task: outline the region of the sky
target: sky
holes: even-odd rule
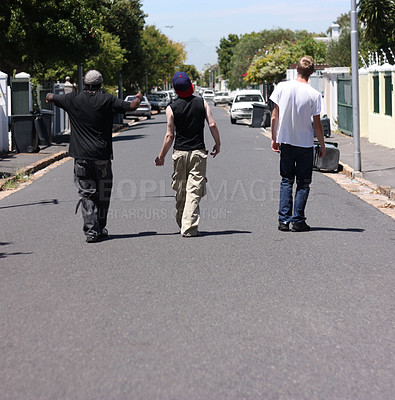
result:
[[[142,0],[142,9],[147,14],[146,23],[150,25],[154,25],[164,34],[174,41],[184,43],[187,51],[187,59],[186,64],[193,64],[200,72],[206,63],[213,64],[217,63],[216,47],[222,37],[227,38],[229,34],[243,34],[260,31],[265,29],[288,28],[294,30],[304,30],[317,33],[325,32],[341,14],[349,12],[351,8],[351,0],[251,0],[247,1],[233,0]]]

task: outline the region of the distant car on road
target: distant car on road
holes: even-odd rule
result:
[[[212,90],[209,89],[204,91],[202,97],[207,100],[213,100],[215,94],[213,90]]]
[[[229,92],[225,91],[219,91],[217,92],[216,92],[213,99],[214,105],[215,106],[217,106],[217,104],[229,104],[231,100],[231,97],[229,96]]]
[[[144,98],[137,109],[133,111],[126,111],[125,116],[125,118],[130,117],[139,117],[144,116],[148,118],[146,119],[150,119],[152,115],[151,110],[151,105],[149,101],[146,96],[143,96]],[[134,96],[126,96],[125,101],[130,101],[134,100]]]
[[[165,109],[167,105],[167,103],[164,98],[159,97],[157,94],[148,94],[147,97],[151,105],[152,110],[156,110],[159,114],[161,111],[161,110]]]
[[[237,120],[244,119],[252,119],[253,105],[255,103],[261,104],[265,106],[266,104],[259,90],[242,90],[237,92],[231,106],[230,113],[230,120],[232,124],[235,124]]]
[[[166,107],[173,102],[173,99],[169,91],[159,91],[154,93],[162,99],[166,104],[165,108]]]

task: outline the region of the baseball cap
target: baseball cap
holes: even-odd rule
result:
[[[191,81],[189,77],[185,72],[179,71],[174,74],[174,75],[172,79],[173,86],[175,90],[179,97],[184,98],[191,96],[194,92],[194,88]]]
[[[84,79],[84,83],[87,85],[98,85],[102,83],[103,82],[103,78],[100,72],[96,70],[89,70],[85,75]]]

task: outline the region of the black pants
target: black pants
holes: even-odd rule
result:
[[[74,182],[81,198],[77,206],[81,203],[82,207],[83,226],[83,230],[86,236],[95,236],[101,233],[107,222],[107,217],[110,201],[113,179],[111,164],[111,160],[89,160],[75,159],[74,166]]]

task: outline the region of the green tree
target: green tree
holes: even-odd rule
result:
[[[237,45],[235,46],[230,64],[229,81],[229,86],[231,90],[244,87],[248,84],[248,81],[243,78],[248,69],[253,59],[257,54],[262,55],[275,44],[283,43],[287,41],[291,42],[305,39],[313,36],[315,34],[304,31],[293,31],[289,29],[280,29],[264,30],[258,33],[253,32],[249,34],[243,35]]]
[[[239,39],[238,35],[234,34],[229,34],[227,39],[223,37],[220,40],[219,46],[216,47],[216,51],[218,56],[218,62],[221,72],[222,76],[226,79],[230,78],[228,75],[231,67],[230,64],[233,54],[234,49],[240,39]]]
[[[87,57],[98,55],[100,48],[100,36],[98,32],[102,13],[108,2],[107,0],[67,0],[63,1],[49,0],[2,0],[0,18],[0,33],[1,37],[0,46],[0,66],[2,70],[10,74],[14,68],[18,70],[24,69],[33,75],[40,71],[51,68],[56,63],[62,63],[66,66],[71,66],[79,63]]]
[[[121,47],[126,51],[124,55],[127,61],[122,67],[122,71],[116,71],[122,73],[124,84],[126,91],[130,91],[131,86],[141,85],[144,80],[145,70],[144,72],[143,58],[142,37],[146,16],[142,10],[141,0],[113,0],[106,10],[103,20],[105,30],[119,38]]]
[[[305,37],[304,39],[293,42],[285,41],[279,44],[275,44],[263,54],[259,54],[255,56],[247,72],[245,79],[246,83],[253,84],[258,84],[266,82],[275,83],[280,81],[285,78],[287,69],[290,64],[295,64],[303,56],[308,55],[312,57],[316,63],[321,63],[325,60],[326,50],[326,46],[323,42],[317,41],[311,37]]]
[[[240,41],[236,45],[233,51],[233,55],[230,62],[229,67],[228,77],[229,81],[228,85],[231,90],[234,90],[238,88],[242,88],[246,86],[246,82],[244,81],[243,76],[246,72],[253,58],[256,53],[260,48],[262,44],[262,40],[259,34],[252,32],[252,33],[244,35],[240,38]]]
[[[107,32],[102,29],[98,29],[100,40],[99,44],[100,48],[99,54],[84,61],[83,64],[85,70],[92,69],[97,69],[102,73],[104,80],[105,86],[117,86],[118,80],[118,74],[126,60],[124,56],[126,51],[120,47],[119,38]],[[37,67],[37,71],[32,79],[36,84],[44,81],[52,81],[65,80],[66,76],[70,76],[75,83],[78,78],[78,69],[77,65],[67,65],[60,61],[58,61],[53,63],[51,67],[46,70],[42,65],[41,69]]]
[[[169,82],[176,71],[177,66],[180,66],[184,64],[186,56],[184,45],[180,43],[171,41],[167,36],[162,33],[154,26],[146,26],[143,32],[142,37],[143,63],[143,70],[148,76],[148,87],[159,86],[163,86],[165,82]],[[140,80],[140,87],[144,86]]]
[[[328,45],[326,57],[326,62],[329,66],[334,67],[342,67],[340,66],[349,67],[351,64],[351,40],[350,29],[348,28],[342,31],[337,41],[331,41]]]
[[[373,50],[379,50],[379,48],[383,48],[386,50],[388,46],[394,46],[395,36],[395,0],[360,0],[358,3],[359,12],[358,14],[359,18],[364,25],[364,38],[374,44],[376,48]]]
[[[193,65],[187,65],[183,64],[185,65],[181,65],[178,67],[180,71],[182,71],[186,72],[192,81],[197,81],[200,79],[200,75],[195,66]]]

